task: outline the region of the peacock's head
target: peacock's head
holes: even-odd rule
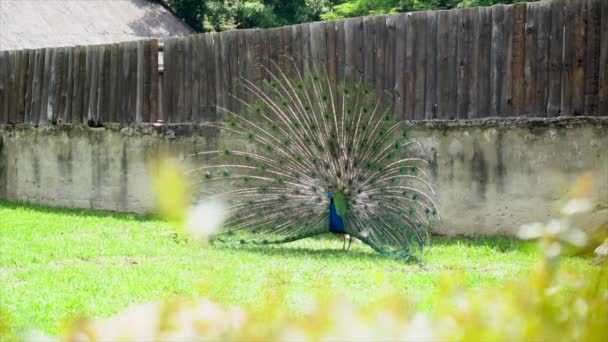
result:
[[[327,193],[327,197],[330,199],[334,198],[333,197],[333,192],[329,191]]]

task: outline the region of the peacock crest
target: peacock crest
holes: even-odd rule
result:
[[[429,240],[429,226],[438,217],[433,188],[426,179],[429,162],[421,156],[422,146],[411,139],[406,125],[394,117],[385,96],[378,96],[361,83],[334,85],[323,73],[308,69],[291,77],[277,68],[272,70],[264,69],[267,78],[260,85],[245,79],[240,82],[251,101],[237,99],[245,110],[238,113],[225,109],[224,122],[206,125],[222,130],[221,149],[196,153],[204,159],[203,165],[192,171],[203,197],[227,202],[227,220],[213,240],[221,242],[270,244],[288,242],[330,232],[359,240],[381,253],[405,258],[420,253]]]

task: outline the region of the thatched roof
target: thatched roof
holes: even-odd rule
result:
[[[157,2],[146,0],[0,0],[0,50],[99,44],[110,43],[149,38],[156,38],[192,34],[194,30]]]

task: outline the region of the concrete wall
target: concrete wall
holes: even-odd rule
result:
[[[449,235],[460,234],[512,235],[523,222],[544,221],[557,214],[568,189],[580,175],[590,171],[596,180],[591,197],[601,204],[608,205],[608,118],[572,118],[544,120],[491,120],[460,122],[427,122],[412,126],[413,135],[424,144],[432,159],[431,180],[438,194],[442,221],[435,232]],[[214,148],[222,142],[215,130],[189,125],[153,127],[141,125],[124,128],[94,128],[66,125],[35,128],[24,126],[0,128],[0,198],[63,207],[91,208],[118,211],[146,212],[153,210],[154,201],[150,185],[151,162],[162,153],[168,153],[186,161],[189,153]]]

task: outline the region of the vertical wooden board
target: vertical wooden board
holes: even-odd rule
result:
[[[345,20],[335,20],[336,40],[336,58],[337,78],[338,82],[343,82],[345,77],[346,54],[345,47],[345,32],[344,26]],[[391,64],[387,59],[387,65]],[[392,83],[391,87],[385,89],[392,89]]]
[[[236,97],[238,94],[239,68],[238,31],[232,31],[227,33],[230,37],[228,41],[230,45],[229,48],[229,59],[226,61],[229,63],[230,71],[229,73],[230,77],[230,85],[229,92],[230,96],[227,98],[230,100],[229,105],[229,109],[239,112],[240,108],[240,103]],[[281,31],[280,28],[277,32],[277,36],[281,49],[283,46],[281,36]],[[282,56],[282,51],[283,50],[279,49],[279,56]]]
[[[449,24],[448,20],[449,12],[447,11],[439,11],[437,14],[437,94],[436,119],[448,119],[449,115],[449,89],[450,85],[449,74],[450,55],[449,51],[450,43],[450,38],[449,31],[454,29]]]
[[[573,70],[572,101],[573,114],[576,116],[581,116],[585,114],[585,88],[586,66],[586,57],[587,27],[588,23],[587,12],[587,0],[578,0],[568,5],[574,7],[574,18],[570,18],[569,22],[573,22],[573,41],[569,44],[573,44],[572,66]]]
[[[145,45],[145,40],[140,40],[135,43],[137,44],[136,51],[137,60],[136,65],[136,73],[135,112],[135,122],[139,123],[144,122],[143,117],[144,88],[144,67]]]
[[[7,59],[8,51],[0,51],[0,124],[8,124],[8,101],[7,103],[8,98],[7,94],[8,90],[6,71],[8,62]]]
[[[327,67],[327,53],[326,55],[327,48],[325,26],[323,22],[314,22],[309,24],[310,32],[310,50],[312,62],[313,70],[319,73],[326,73]]]
[[[395,47],[394,56],[395,64],[394,71],[395,77],[393,93],[394,99],[394,104],[393,111],[396,118],[403,119],[405,116],[405,100],[406,92],[405,94],[406,51],[406,40],[407,36],[406,29],[407,14],[397,14],[392,16],[395,22]]]
[[[522,3],[514,5],[514,19],[513,42],[513,52],[512,71],[513,75],[512,79],[513,85],[512,95],[513,101],[513,111],[512,115],[517,116],[525,115],[524,107],[525,103],[525,76],[526,36],[525,32],[527,7],[525,3]]]
[[[101,104],[102,118],[102,122],[107,121],[109,122],[112,121],[112,113],[110,105],[113,97],[115,96],[114,91],[114,84],[111,83],[112,73],[111,65],[112,59],[112,44],[104,45],[103,56],[103,97],[101,97],[102,102]]]
[[[221,107],[223,103],[224,87],[224,78],[222,64],[222,41],[219,33],[212,33],[213,40],[214,44],[213,53],[214,51],[215,69],[215,95],[216,93],[215,102],[215,116],[218,121],[222,120],[223,116],[223,111],[218,107]]]
[[[363,18],[354,18],[345,20],[345,33],[347,70],[346,77],[350,82],[365,82],[364,73],[365,70],[364,65],[364,47],[362,37],[364,37],[363,28]]]
[[[298,26],[298,30],[300,34],[301,40],[300,47],[301,45],[301,54],[302,58],[300,67],[303,74],[305,74],[306,70],[309,66],[311,61],[310,48],[310,24],[302,24]],[[260,42],[264,42],[266,35],[262,33],[266,31],[260,31]]]
[[[151,54],[150,56],[151,46],[152,40],[144,40],[142,48],[142,52],[143,56],[141,58],[142,65],[140,66],[138,60],[138,71],[141,67],[142,72],[141,78],[138,82],[138,86],[141,81],[142,92],[142,96],[140,101],[141,109],[141,122],[147,123],[150,122],[150,90],[151,86],[150,81],[151,75],[150,62]]]
[[[188,115],[186,112],[186,91],[185,87],[187,82],[188,76],[185,72],[185,63],[187,51],[187,41],[183,38],[176,38],[176,57],[175,84],[177,92],[177,108],[176,123],[181,123],[185,122]]]
[[[405,57],[404,66],[404,96],[403,100],[404,104],[404,115],[402,118],[406,120],[413,120],[415,108],[416,72],[415,46],[417,33],[413,13],[407,13],[405,17],[405,52],[404,59]]]
[[[129,58],[130,52],[128,43],[121,43],[120,45],[118,57],[119,69],[118,78],[118,87],[117,106],[119,114],[118,115],[119,122],[124,124],[129,122],[129,117],[130,115],[128,106],[129,90],[128,78],[131,71],[130,68]]]
[[[192,122],[195,115],[192,111],[193,108],[192,103],[193,73],[192,52],[192,44],[194,36],[192,35],[190,36],[182,37],[181,40],[183,43],[184,48],[183,53],[183,69],[184,77],[183,81],[184,83],[183,87],[184,97],[184,115],[180,123]]]
[[[327,75],[334,90],[338,82],[337,62],[336,35],[336,29],[334,21],[323,22],[326,40],[326,51]]]
[[[74,101],[73,86],[75,74],[74,66],[76,55],[75,56],[76,48],[72,47],[68,49],[68,58],[67,71],[66,75],[67,77],[62,95],[63,100],[65,105],[63,108],[63,117],[65,122],[68,123],[72,121],[71,116],[71,109]]]
[[[15,101],[15,76],[16,72],[15,68],[16,60],[15,62],[17,50],[10,50],[6,52],[7,60],[5,73],[7,87],[6,85],[5,105],[6,115],[6,123],[13,123],[14,117],[14,113],[13,104]]]
[[[130,56],[129,62],[130,66],[129,81],[129,105],[130,119],[129,123],[135,122],[136,109],[137,93],[137,62],[138,58],[137,53],[137,48],[138,46],[136,41],[129,43],[130,51]]]
[[[363,18],[363,36],[358,37],[368,46],[363,49],[363,76],[364,84],[372,89],[374,86],[374,68],[375,56],[373,47],[374,37],[374,17],[368,16]]]
[[[561,105],[561,115],[566,116],[573,116],[573,66],[574,46],[573,42],[576,28],[574,24],[575,18],[575,6],[572,5],[573,1],[564,2],[563,13],[563,23],[564,27],[562,68]]]
[[[119,70],[119,57],[120,45],[115,43],[110,46],[110,56],[109,77],[109,81],[111,85],[111,89],[110,90],[111,94],[109,98],[108,109],[109,112],[108,119],[111,122],[123,122],[119,115],[119,111],[117,107],[119,94],[117,93],[117,89],[120,71]]]
[[[492,70],[493,62],[492,49],[493,45],[492,36],[493,32],[492,13],[492,7],[484,7],[479,9],[479,13],[478,17],[479,23],[479,52],[478,75],[479,79],[478,86],[478,108],[475,116],[478,118],[489,117],[492,113],[491,109],[492,99],[491,90],[492,92]]]
[[[550,3],[551,11],[551,27],[550,42],[549,63],[548,96],[547,113],[549,117],[561,116],[562,73],[563,65],[563,33],[564,29],[563,20],[563,0],[554,0]]]
[[[96,124],[98,119],[97,104],[99,77],[99,46],[92,46],[90,51],[91,55],[91,61],[90,72],[91,76],[90,81],[88,108],[87,121]]]
[[[220,49],[221,53],[220,58],[217,64],[221,72],[221,87],[218,91],[218,104],[219,110],[218,114],[223,115],[223,110],[220,108],[227,108],[229,101],[229,95],[231,87],[230,69],[231,63],[229,62],[230,54],[230,36],[225,32],[223,33],[219,33],[218,35],[220,43]]]
[[[83,92],[83,100],[81,114],[81,122],[86,124],[88,119],[90,86],[92,77],[91,73],[92,57],[92,46],[83,47],[84,51],[85,60]]]
[[[82,108],[84,89],[85,71],[86,63],[85,48],[81,46],[78,46],[74,48],[73,82],[72,85],[72,97],[73,95],[70,117],[71,118],[70,122],[75,123],[82,123]]]
[[[7,116],[7,123],[14,123],[15,111],[14,107],[16,103],[15,99],[16,97],[16,89],[15,81],[17,72],[16,67],[16,56],[18,52],[17,50],[11,50],[7,52],[7,61],[8,67],[6,71],[7,79],[7,87],[6,98]]]
[[[61,54],[59,60],[59,71],[58,78],[59,90],[57,94],[57,99],[56,122],[61,123],[66,122],[66,116],[65,116],[67,105],[68,97],[68,86],[69,62],[69,58],[70,54],[69,48],[60,48]]]
[[[503,69],[504,65],[503,36],[503,26],[505,7],[504,5],[497,5],[492,7],[492,24],[491,47],[491,81],[490,94],[491,98],[490,109],[490,115],[494,117],[500,116],[502,112],[502,87],[504,70]]]
[[[300,25],[293,25],[288,27],[290,44],[290,55],[292,59],[291,63],[293,63],[292,69],[293,68],[301,72],[302,55],[301,36],[301,31],[299,28]],[[255,43],[253,31],[247,35],[251,42],[250,47],[252,47]],[[251,52],[252,58],[255,56],[255,52],[253,51]]]
[[[528,117],[532,117],[539,114],[536,112],[537,108],[537,100],[536,96],[538,68],[537,69],[538,37],[538,27],[539,3],[528,3],[527,7],[525,29],[525,48],[524,85],[524,109],[523,114]]]
[[[59,66],[57,78],[58,87],[55,113],[54,113],[56,122],[59,123],[65,122],[65,118],[64,116],[66,104],[67,96],[67,78],[66,78],[68,71],[68,48],[59,48],[60,53],[58,56],[58,66]]]
[[[509,117],[513,115],[513,42],[515,27],[515,5],[508,5],[510,6],[505,6],[503,24],[503,60],[502,72],[504,76],[502,80],[501,95],[501,107],[500,116],[505,117]]]
[[[21,51],[20,57],[19,80],[18,82],[19,86],[19,91],[17,109],[17,115],[16,122],[21,123],[25,122],[26,102],[27,81],[29,62],[29,57],[31,50],[27,49]]]
[[[198,96],[199,114],[198,118],[199,122],[203,122],[208,121],[210,117],[215,117],[215,109],[210,107],[212,102],[210,101],[214,87],[215,78],[214,77],[214,70],[209,68],[209,64],[213,64],[213,53],[208,42],[210,35],[208,34],[202,34],[197,42],[198,46],[197,53],[197,59],[200,77],[199,81]],[[208,114],[212,110],[213,115]],[[214,101],[214,94],[213,92],[213,103]]]
[[[386,48],[387,28],[386,24],[387,16],[385,15],[373,17],[374,33],[373,47],[374,57],[374,86],[377,96],[388,96],[384,92],[385,68],[385,64],[387,52]]]
[[[63,86],[62,81],[62,77],[65,72],[64,64],[65,52],[65,48],[56,48],[55,57],[53,63],[55,68],[53,78],[55,78],[51,80],[52,84],[54,80],[52,99],[52,106],[51,108],[53,117],[51,121],[53,123],[58,123],[62,121],[61,114],[61,93]]]
[[[598,109],[597,116],[608,116],[608,1],[602,1],[601,6],[602,19],[600,37],[600,41],[601,43],[600,48],[599,71]]]
[[[598,104],[599,69],[599,63],[601,42],[600,41],[602,20],[601,5],[601,0],[589,0],[588,2],[586,15],[587,21],[586,48],[586,53],[585,96],[585,115],[593,116],[597,114]]]
[[[199,111],[200,106],[199,101],[200,99],[199,94],[200,90],[201,74],[200,70],[202,66],[200,55],[200,48],[202,41],[202,35],[198,34],[190,37],[190,59],[185,63],[192,65],[191,75],[191,88],[187,89],[191,92],[190,101],[190,122],[200,122],[202,115]]]
[[[430,120],[436,118],[437,100],[437,18],[437,12],[433,11],[427,13],[426,41],[425,58],[426,62],[425,81],[425,119]]]
[[[33,80],[32,101],[32,112],[28,123],[36,125],[40,121],[41,113],[41,95],[43,75],[43,69],[45,49],[37,49],[35,53],[35,63]]]
[[[239,30],[236,34],[238,54],[238,73],[236,78],[235,91],[239,101],[236,101],[236,111],[240,114],[246,114],[248,110],[246,103],[249,103],[249,92],[244,88],[243,81],[250,78],[250,67],[252,55],[250,47],[254,42],[250,40],[251,36],[248,34],[253,30]],[[281,34],[288,30],[291,34],[291,28],[282,28]],[[288,68],[290,67],[290,63],[286,63]]]
[[[390,92],[393,97],[393,104],[396,99],[396,94],[394,93],[395,81],[395,65],[396,33],[396,21],[398,16],[394,15],[388,15],[385,22],[386,28],[386,48],[383,75],[384,73],[384,83],[383,88]]]
[[[458,20],[457,32],[458,30],[457,53],[457,101],[456,110],[458,119],[468,119],[469,103],[469,97],[471,62],[471,57],[472,25],[470,17],[470,10],[457,10]]]
[[[57,48],[52,48],[47,51],[45,56],[44,73],[45,77],[44,77],[42,93],[42,105],[44,118],[43,122],[47,122],[52,123],[54,119],[53,111],[54,107],[56,90],[56,77],[57,69],[56,65],[58,50]]]
[[[416,66],[415,73],[415,81],[416,79],[414,97],[414,120],[425,120],[425,101],[426,79],[426,44],[428,40],[426,36],[427,16],[427,12],[418,12],[413,14],[415,33],[414,41],[415,65]]]
[[[208,33],[203,35],[203,52],[200,57],[204,68],[203,70],[204,76],[201,81],[205,81],[201,85],[200,89],[201,93],[201,98],[200,102],[204,107],[204,109],[201,120],[204,122],[212,122],[217,120],[216,110],[215,106],[216,100],[216,78],[215,57],[214,50],[215,46],[212,34]]]
[[[104,111],[104,103],[107,95],[105,86],[107,73],[106,75],[105,60],[104,56],[106,49],[106,45],[98,45],[98,73],[97,94],[96,101],[97,99],[96,110],[97,114],[94,121],[98,124],[104,123],[106,119]]]
[[[147,95],[149,99],[150,111],[150,117],[149,122],[155,122],[160,119],[160,105],[159,100],[161,96],[159,89],[159,81],[160,77],[159,72],[159,42],[156,38],[150,41],[150,48],[149,52],[150,56],[148,68],[148,72],[150,76],[149,83],[150,81],[150,86],[149,91]]]
[[[15,123],[16,113],[17,96],[17,92],[18,84],[17,86],[18,70],[18,58],[19,50],[12,50],[8,52],[8,60],[9,64],[8,73],[8,90],[7,94],[8,114],[8,123]]]
[[[474,8],[467,12],[468,18],[470,22],[471,28],[469,48],[470,48],[470,65],[469,70],[470,74],[469,78],[468,93],[469,104],[467,114],[467,119],[472,119],[478,117],[479,107],[479,72],[480,40],[480,19],[479,8]]]
[[[537,65],[536,96],[536,112],[535,116],[547,116],[549,89],[550,54],[551,19],[552,17],[550,2],[543,1],[538,3],[538,24]]]
[[[26,83],[25,106],[25,114],[23,122],[26,123],[30,123],[33,115],[33,97],[34,87],[35,63],[36,50],[28,50],[28,63]],[[0,70],[2,67],[0,61]],[[0,94],[0,102],[2,97]]]
[[[458,69],[457,58],[457,44],[458,40],[457,38],[458,30],[456,29],[458,24],[458,15],[459,11],[448,11],[447,21],[450,28],[448,31],[447,50],[448,54],[446,70],[448,76],[447,99],[447,114],[446,119],[452,120],[456,119],[457,111],[457,73]]]
[[[159,116],[159,120],[164,120],[164,122],[170,122],[171,114],[173,110],[172,106],[173,92],[174,88],[171,79],[174,60],[173,55],[173,38],[163,40],[163,64],[162,87],[162,107],[161,112]]]

